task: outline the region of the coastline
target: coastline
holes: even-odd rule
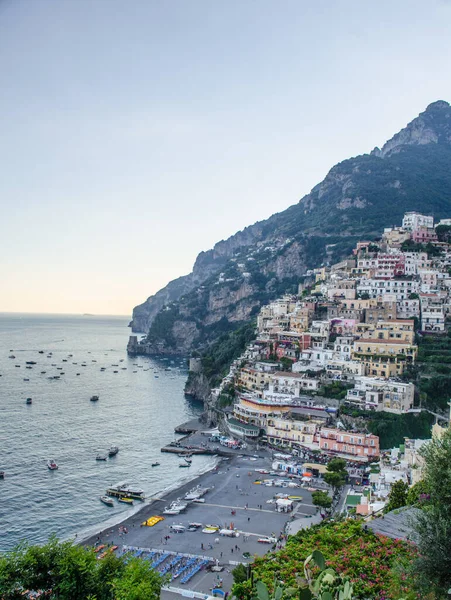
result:
[[[98,537],[107,534],[112,528],[123,527],[135,527],[138,522],[140,524],[155,512],[161,512],[165,505],[170,503],[189,491],[193,486],[201,483],[201,479],[219,467],[224,458],[217,456],[212,456],[213,464],[209,465],[191,476],[184,477],[173,484],[159,491],[151,496],[143,502],[138,504],[124,513],[117,515],[98,524],[90,526],[81,531],[67,537],[66,540],[72,540],[78,544],[87,545],[93,545]]]

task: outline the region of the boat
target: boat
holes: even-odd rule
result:
[[[119,498],[120,497],[127,497],[144,501],[145,499],[144,490],[131,486],[127,483],[119,483],[109,487],[106,491],[106,495]]]
[[[4,471],[0,471],[0,479],[4,479],[5,477],[5,473]]]
[[[132,498],[123,496],[123,497],[118,498],[118,502],[124,503],[129,505],[133,505],[134,502]]]
[[[96,461],[106,461],[108,457],[106,454],[97,454],[96,457]]]
[[[37,352],[40,354],[44,354],[44,352],[45,351],[41,350]]]
[[[10,355],[9,356],[10,359],[15,359],[16,357],[16,356],[12,354]]]
[[[47,463],[48,469],[51,470],[57,470],[58,468],[58,466],[56,462],[52,459],[50,459]]]
[[[190,465],[192,463],[192,459],[190,458],[185,457],[184,460]]]
[[[120,449],[116,446],[111,446],[108,451],[108,456],[111,457],[112,457],[118,454],[119,450]]]
[[[181,463],[183,464],[179,464],[179,468],[189,468],[191,465],[188,463]]]
[[[35,365],[38,364],[34,361],[26,361],[26,365]]]
[[[114,501],[110,498],[107,496],[100,496],[100,501],[106,505],[109,506],[113,507],[114,505]]]
[[[91,402],[95,402],[99,400],[99,396],[98,395],[95,395],[91,396],[90,400]]]
[[[28,405],[32,404],[32,398],[30,397],[26,399],[26,404]]]
[[[30,381],[29,378],[24,378],[23,381],[27,381],[26,382]]]
[[[155,467],[160,465],[160,464],[159,462],[155,462],[150,465],[153,467]]]

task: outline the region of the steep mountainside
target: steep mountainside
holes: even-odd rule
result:
[[[286,291],[294,290],[307,269],[321,264],[334,262],[349,252],[357,240],[376,236],[387,223],[387,215],[391,216],[392,224],[399,224],[405,210],[418,210],[439,218],[451,215],[451,107],[447,102],[439,101],[432,104],[381,148],[375,148],[372,153],[345,160],[332,168],[324,180],[296,204],[264,221],[258,222],[199,255],[191,273],[172,282],[134,310],[132,325],[134,331],[148,332],[148,351],[185,353],[195,348],[205,347],[219,336],[251,318],[262,304]]]

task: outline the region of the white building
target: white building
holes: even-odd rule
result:
[[[403,218],[402,224],[402,228],[409,231],[414,231],[421,227],[433,228],[434,226],[433,216],[428,216],[415,212],[406,212]]]
[[[372,298],[376,298],[380,296],[383,298],[388,294],[395,294],[397,303],[398,302],[409,298],[410,294],[420,292],[420,281],[402,278],[398,279],[366,279],[362,278],[357,286],[357,292],[360,294],[368,294]]]
[[[362,377],[356,377],[354,388],[348,391],[346,397],[346,401],[364,410],[372,410],[389,412],[397,414],[402,414],[413,408],[414,398],[414,384],[402,382],[392,379],[383,379],[364,376]]]

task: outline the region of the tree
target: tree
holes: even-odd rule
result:
[[[41,590],[46,597],[61,600],[158,600],[164,579],[152,569],[149,562],[133,557],[117,557],[113,552],[109,552],[99,561],[91,548],[75,545],[70,541],[60,543],[52,537],[49,542],[41,547],[22,544],[12,551],[0,555],[0,599],[5,600],[23,600],[23,590]]]
[[[313,505],[323,508],[327,510],[332,506],[332,500],[326,491],[316,491],[312,493],[312,499]]]
[[[142,560],[138,558],[132,558],[127,564],[125,568],[124,573],[113,581],[112,586],[114,590],[114,600],[159,600],[161,588],[163,581],[160,575],[152,567],[150,562]]]
[[[427,482],[423,479],[412,486],[409,490],[407,494],[407,505],[423,505],[430,500],[430,488]]]
[[[444,596],[451,586],[451,448],[451,429],[448,429],[441,439],[434,438],[431,442],[424,445],[420,451],[425,461],[424,474],[424,480],[430,491],[430,498],[428,504],[419,512],[414,521],[414,525],[418,538],[418,545],[420,557],[417,565],[419,580],[423,582],[426,580],[436,586],[440,594]]]
[[[384,512],[388,512],[407,505],[407,496],[409,488],[408,484],[401,480],[399,480],[393,484],[389,496],[389,501],[384,510]]]
[[[345,484],[347,476],[346,465],[346,460],[339,458],[334,458],[329,461],[327,466],[327,470],[324,475],[324,479],[327,484],[331,486],[334,490],[334,494],[337,494],[339,491]]]

